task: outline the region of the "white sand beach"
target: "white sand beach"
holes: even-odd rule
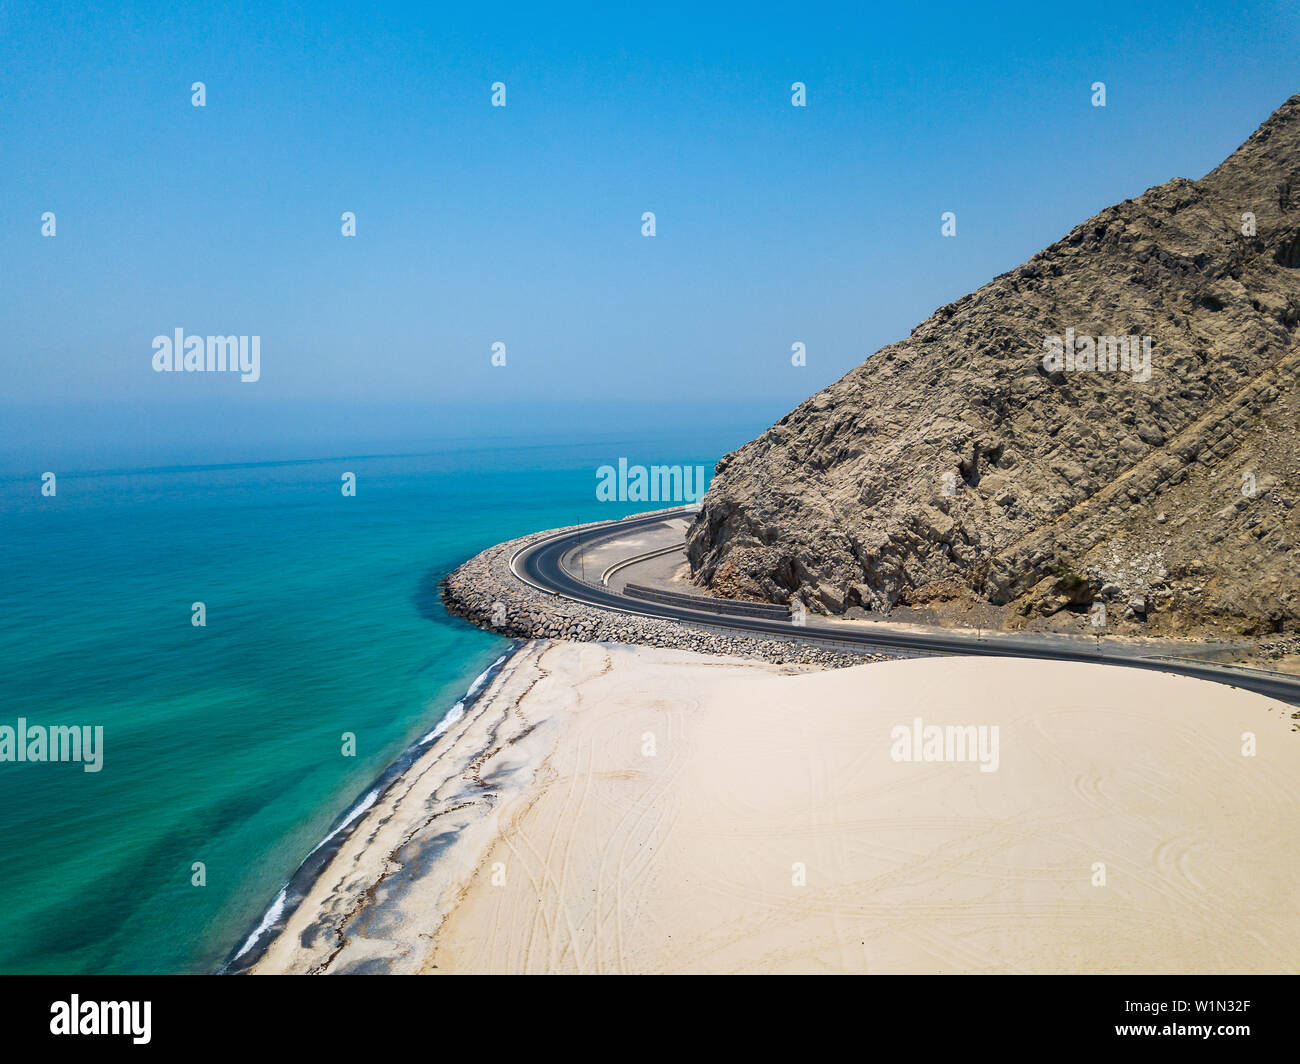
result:
[[[1300,743],[1289,705],[1220,685],[1133,668],[994,658],[924,658],[819,672],[670,650],[538,641],[518,652],[479,702],[368,813],[254,970],[260,972],[1021,972],[1300,972]],[[899,732],[966,725],[997,731],[996,771],[981,771],[980,761],[901,761]]]

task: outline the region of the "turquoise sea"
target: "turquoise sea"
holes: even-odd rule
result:
[[[90,725],[104,728],[103,769],[90,774],[77,764],[0,763],[0,973],[214,972],[246,938],[295,868],[392,760],[433,727],[509,642],[447,616],[436,594],[438,578],[487,545],[539,529],[625,515],[648,506],[595,501],[595,468],[626,454],[633,461],[711,465],[765,425],[758,422],[729,434],[702,430],[638,443],[608,439],[542,446],[523,439],[368,455],[325,451],[284,461],[175,466],[63,468],[53,499],[41,496],[39,467],[0,473],[0,667],[4,694],[0,725]],[[344,472],[357,475],[355,498],[340,492]],[[191,624],[194,602],[206,607],[206,628]],[[343,733],[355,734],[355,756],[343,756]],[[195,862],[204,865],[206,885],[193,885]]]

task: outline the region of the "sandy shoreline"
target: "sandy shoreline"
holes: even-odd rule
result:
[[[1300,863],[1292,845],[1300,832],[1300,740],[1285,704],[1188,677],[1099,665],[1011,659],[929,658],[820,671],[656,648],[534,641],[513,656],[470,710],[368,810],[253,970],[257,972],[1291,972],[1300,970]],[[981,771],[979,761],[898,761],[900,731],[927,726],[997,728],[997,771]],[[1246,732],[1254,735],[1254,756],[1241,753]]]
[[[457,719],[444,721],[442,735],[422,750],[361,814],[346,837],[308,885],[297,906],[248,970],[252,973],[402,972],[401,960],[425,934],[426,914],[446,911],[446,895],[457,890],[456,870],[474,857],[494,832],[496,807],[505,798],[516,796],[540,763],[552,740],[545,725],[566,696],[561,689],[552,704],[544,690],[525,704],[524,698],[542,676],[535,665],[543,647],[532,643],[518,649],[497,665],[491,682],[474,698],[461,701],[465,708]],[[405,912],[409,906],[420,926],[412,931]]]

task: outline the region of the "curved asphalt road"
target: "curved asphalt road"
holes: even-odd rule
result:
[[[572,548],[667,520],[676,514],[660,512],[650,516],[631,518],[552,536],[517,552],[509,565],[516,576],[539,590],[592,606],[632,614],[744,631],[760,636],[778,636],[812,644],[855,644],[867,647],[898,648],[945,654],[966,654],[1091,662],[1166,671],[1248,690],[1300,706],[1300,677],[1172,659],[1146,658],[1116,647],[1083,648],[1052,637],[1025,636],[987,641],[960,632],[920,633],[862,627],[793,626],[789,621],[727,615],[626,597],[607,588],[592,586],[571,575],[561,561]]]

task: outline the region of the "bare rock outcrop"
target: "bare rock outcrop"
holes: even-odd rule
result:
[[[1176,179],[1103,211],[1015,269],[938,311],[902,341],[884,348],[721,462],[687,539],[695,582],[722,596],[784,603],[795,597],[827,613],[963,602],[1004,607],[1008,627],[1105,605],[1109,625],[1161,634],[1258,634],[1300,631],[1300,394],[1297,390],[1300,310],[1300,101],[1300,94],[1287,101],[1227,160],[1199,181]]]

